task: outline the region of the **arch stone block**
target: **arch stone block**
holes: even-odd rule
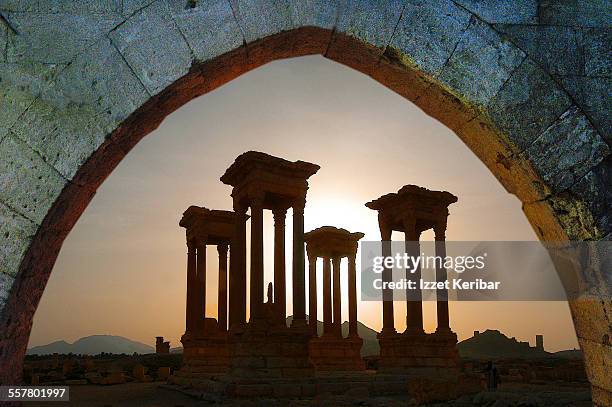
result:
[[[517,67],[521,64],[525,57],[524,53],[512,44],[501,37],[488,25],[472,17],[470,24],[440,72],[439,79],[450,89],[454,90],[463,98],[469,100],[474,104],[485,106],[499,90]],[[483,74],[488,80],[482,81],[477,77]]]
[[[182,35],[187,42],[197,61],[205,61],[211,59],[240,47],[243,43],[244,39],[233,13],[230,3],[226,0],[218,0],[201,2],[192,8],[186,7],[184,0],[169,0],[168,3],[174,19]]]
[[[523,151],[531,145],[535,139],[570,107],[571,99],[554,81],[550,76],[530,59],[525,59],[521,65],[515,69],[511,76],[493,98],[487,106],[487,112],[496,123],[500,130],[507,135],[516,144],[519,151]]]
[[[172,17],[170,10],[165,2],[157,1],[137,12],[126,21],[111,32],[109,36],[113,44],[118,50],[150,94],[155,95],[188,72],[192,63],[192,52]]]
[[[444,0],[437,4],[421,0],[416,0],[407,2],[400,21],[389,46],[397,51],[400,60],[404,65],[415,67],[429,75],[434,76],[438,73],[446,63],[470,23],[471,16],[468,12],[449,0]]]
[[[4,279],[0,288],[0,297],[4,300],[2,304],[6,304],[6,301],[12,288],[12,284],[16,276],[20,261],[30,245],[31,241],[37,230],[37,224],[20,215],[14,210],[4,204],[0,204],[0,255],[0,275],[4,275]]]
[[[9,134],[0,143],[0,200],[24,216],[38,224],[43,220],[56,198],[61,192],[67,181],[54,168],[50,166],[37,154],[24,143],[13,135]]]

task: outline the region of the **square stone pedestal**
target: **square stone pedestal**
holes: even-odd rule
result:
[[[228,339],[228,333],[218,329],[217,322],[214,318],[206,318],[202,326],[199,327],[198,332],[183,335],[181,339],[183,346],[183,361],[181,369],[175,372],[169,379],[170,382],[186,386],[192,386],[196,387],[201,381],[218,377],[227,373],[230,366],[230,345]]]
[[[365,363],[360,354],[363,341],[359,336],[345,338],[333,336],[324,336],[310,339],[309,347],[310,359],[317,371],[352,371],[365,370]]]
[[[379,373],[396,373],[443,378],[444,377],[457,377],[459,370],[459,360],[457,348],[457,336],[453,331],[448,332],[422,333],[379,334],[379,341],[381,352],[380,358]]]
[[[273,324],[265,320],[256,320],[248,323],[241,335],[232,336],[231,357],[231,367],[229,372],[232,377],[256,380],[260,378],[269,379],[275,378],[312,377],[314,373],[314,369],[308,358],[308,343],[310,339],[310,333],[307,326],[299,327],[288,327],[284,324]]]

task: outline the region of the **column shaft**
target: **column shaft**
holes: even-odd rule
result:
[[[224,331],[227,330],[227,263],[228,245],[218,245],[217,248],[219,256],[219,266],[218,289],[218,328]]]
[[[317,328],[317,310],[318,306],[317,301],[317,274],[316,276],[317,256],[308,256],[309,266],[309,308],[308,312],[309,316],[309,323],[312,335],[316,337],[318,333]]]
[[[195,293],[197,282],[196,250],[194,245],[188,243],[187,266],[186,313],[186,333],[191,333],[195,331],[195,314],[197,310],[197,307],[195,303],[196,298]]]
[[[406,289],[406,328],[407,332],[420,333],[424,332],[423,325],[422,294],[419,284],[421,277],[420,262],[414,271],[406,269],[406,279],[415,282],[417,288],[413,290]],[[415,257],[420,256],[420,234],[415,228],[415,221],[405,224],[405,250],[408,255]]]
[[[230,328],[235,325],[243,325],[246,321],[246,218],[246,208],[234,205],[234,209],[236,213],[234,233],[233,239],[231,245],[232,251],[230,259],[229,292],[229,322]]]
[[[263,233],[263,204],[262,199],[258,197],[251,202],[251,242],[250,293],[250,319],[253,320],[261,316],[261,311],[264,300],[263,292],[264,284]]]
[[[285,259],[285,224],[286,210],[276,210],[273,212],[274,218],[274,300],[275,306],[278,312],[280,321],[284,324],[286,317],[286,282]]]
[[[323,258],[323,303],[324,335],[330,335],[332,331],[332,310],[331,287],[331,259],[327,258]]]
[[[356,254],[354,254],[348,258],[348,286],[349,294],[348,298],[349,312],[349,337],[353,337],[358,336],[357,325],[358,320],[357,313],[357,300],[356,277]]]
[[[436,289],[437,321],[437,332],[450,332],[448,300],[448,293],[446,289]],[[443,224],[435,228],[435,254],[443,259],[446,257],[445,237],[446,223],[445,221]],[[447,280],[447,271],[444,266],[444,264],[437,264],[436,271],[436,278],[437,282],[442,282]]]
[[[205,242],[197,245],[197,288],[196,292],[197,298],[196,302],[197,306],[197,323],[200,329],[204,329],[204,322],[206,315],[206,246]]]
[[[383,291],[383,325],[381,334],[392,334],[396,332],[394,325],[394,315],[393,292],[391,289],[385,288]],[[382,247],[382,256],[386,257],[391,255],[391,229],[388,227],[379,219],[379,224],[381,233]],[[383,282],[387,283],[392,281],[392,269],[384,268],[382,275]]]
[[[341,315],[341,291],[340,270],[341,258],[336,256],[333,260],[333,328],[334,334],[339,337],[342,337],[341,324],[342,324]]]
[[[299,202],[293,208],[293,324],[301,325],[305,325],[305,272],[304,268],[305,264],[304,241],[304,206],[305,202]]]

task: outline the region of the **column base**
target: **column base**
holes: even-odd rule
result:
[[[386,329],[382,328],[384,329],[379,333],[378,332],[377,337],[379,340],[382,339],[393,337],[394,337],[398,334],[395,328],[390,329]]]

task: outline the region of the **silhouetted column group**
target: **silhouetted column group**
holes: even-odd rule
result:
[[[286,320],[286,312],[285,222],[288,209],[292,209],[293,230],[292,243],[292,280],[293,326],[306,325],[305,316],[306,304],[304,260],[304,210],[309,177],[316,173],[319,169],[318,165],[302,161],[289,161],[260,152],[249,151],[240,155],[219,179],[232,187],[233,210],[239,215],[235,218],[234,239],[237,260],[230,271],[230,326],[246,324],[245,300],[237,300],[240,293],[246,298],[246,212],[250,207],[251,217],[250,284],[249,288],[250,298],[249,310],[251,321],[270,316],[278,322]],[[263,236],[264,210],[271,210],[274,217],[274,275],[270,298],[270,307],[264,305],[264,241]],[[232,299],[232,292],[236,298],[236,303]]]
[[[420,256],[420,237],[423,231],[433,229],[435,233],[435,244],[436,256],[442,259],[446,258],[445,235],[448,216],[448,205],[457,202],[457,197],[446,191],[433,191],[414,185],[406,185],[396,193],[385,194],[377,199],[367,203],[366,207],[378,211],[378,218],[381,237],[383,258],[392,256],[391,238],[393,230],[404,232],[405,250],[408,255],[415,258]],[[406,289],[406,333],[418,334],[424,333],[423,324],[422,295],[420,288],[421,271],[419,262],[414,270],[406,270],[406,280],[411,280],[417,283],[414,289]],[[383,306],[383,324],[382,335],[395,334],[393,292],[386,283],[393,281],[392,269],[384,268],[382,275],[384,287],[382,292]],[[436,332],[450,332],[448,303],[448,292],[444,289],[436,289],[438,327]],[[447,277],[444,261],[436,261],[436,281],[441,282],[446,281]]]
[[[204,322],[206,318],[206,292],[207,280],[206,251],[207,245],[205,241],[198,241],[188,240],[187,279],[186,332],[190,334],[197,332],[202,333],[204,328]],[[222,330],[227,330],[227,280],[228,244],[219,244],[217,247],[219,257],[218,284],[218,327]]]
[[[246,233],[246,209],[250,206],[251,213],[250,288],[250,316],[255,319],[263,317],[264,291],[264,247],[263,240],[264,194],[250,194],[245,202],[235,205],[235,210],[240,215],[236,217],[235,236],[235,244],[238,252],[235,268],[231,270],[230,285],[230,291],[233,286],[236,292],[244,288],[246,280],[246,270],[242,264],[246,264]],[[293,210],[293,271],[292,276],[294,321],[305,320],[305,276],[304,272],[303,205],[304,200],[300,199],[290,206]],[[286,312],[285,222],[288,207],[283,206],[272,208],[274,219],[274,264],[273,291],[274,305],[278,319],[285,321]],[[246,319],[241,310],[245,303],[241,301],[230,304],[230,317],[231,323],[243,324]]]
[[[406,289],[406,333],[423,333],[422,293],[418,284],[422,276],[419,262],[414,270],[406,269],[406,279],[416,281],[417,288],[410,290]],[[410,256],[416,257],[420,256],[420,240],[421,232],[416,227],[416,221],[413,217],[407,216],[402,223],[404,229],[405,249]],[[443,332],[450,331],[447,291],[443,289],[436,290],[438,331]],[[393,291],[387,288],[383,290],[383,326],[382,333],[395,333],[394,318]],[[446,257],[445,237],[446,225],[446,216],[435,223],[434,229],[435,235],[435,254],[443,259]],[[382,219],[379,223],[382,243],[382,255],[386,257],[391,256],[391,229]],[[447,278],[447,272],[442,262],[436,262],[436,280],[443,283]],[[382,274],[383,282],[392,282],[392,270],[385,268]]]
[[[357,336],[357,300],[356,277],[356,255],[358,242],[364,235],[360,233],[351,233],[345,230],[329,226],[325,226],[309,232],[305,234],[309,265],[309,323],[312,335],[317,336],[318,293],[317,286],[317,259],[322,257],[323,267],[323,274],[322,279],[324,336],[342,337],[341,316],[342,303],[341,276],[341,263],[343,258],[347,258],[348,266],[348,298],[349,320],[349,337]]]
[[[323,303],[323,335],[330,336],[342,337],[341,320],[342,297],[341,288],[341,274],[340,270],[342,258],[347,256],[349,269],[348,277],[349,321],[349,336],[357,336],[357,310],[356,287],[356,270],[355,261],[356,257],[354,254],[346,256],[319,256],[309,253],[308,259],[309,261],[309,323],[313,335],[317,335],[317,311],[318,307],[316,278],[317,268],[317,259],[321,257],[323,262],[323,276],[322,281]]]

